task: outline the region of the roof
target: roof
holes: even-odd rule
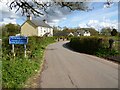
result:
[[[79,30],[75,31],[79,34],[83,34],[82,35],[86,32],[83,30]]]
[[[49,28],[53,28],[47,24],[43,21],[37,20],[30,20],[34,25],[38,27],[39,26],[48,27]]]
[[[74,36],[78,36],[80,34],[76,32],[73,33]]]
[[[66,36],[70,34],[68,32],[64,32],[60,31],[62,32],[58,32],[53,35],[56,36]]]

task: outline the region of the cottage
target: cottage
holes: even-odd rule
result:
[[[74,35],[71,31],[70,33],[69,31],[68,36],[74,36]]]
[[[88,31],[84,32],[84,35],[82,36],[91,36],[90,32]]]
[[[91,36],[90,32],[88,31],[82,30],[78,30],[72,34],[74,34],[74,36]]]
[[[28,36],[40,36],[41,37],[45,35],[46,36],[53,36],[53,28],[47,24],[44,20],[42,21],[37,20],[33,19],[31,19],[33,18],[28,16],[27,20],[22,24],[21,29],[21,35]]]

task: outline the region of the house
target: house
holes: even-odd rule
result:
[[[91,36],[90,32],[89,31],[85,31],[87,32],[84,32],[83,36]]]
[[[68,32],[64,31],[59,31],[55,33],[54,32],[54,36],[68,36]]]
[[[39,37],[46,36],[53,36],[53,28],[46,23],[44,19],[43,21],[32,19],[32,17],[28,16],[26,21],[21,25],[21,35],[28,36],[41,36]]]
[[[78,36],[76,37],[83,36],[91,36],[91,33],[88,31],[82,30],[79,30],[72,32],[60,31],[54,34],[54,36]]]
[[[59,26],[55,27],[58,28],[56,29],[62,31],[64,29]]]
[[[75,35],[71,32],[70,32],[66,35],[70,36],[74,36]]]
[[[88,31],[82,30],[78,30],[72,34],[74,34],[74,36],[91,36],[90,32]]]

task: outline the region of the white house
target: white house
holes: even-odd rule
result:
[[[83,35],[84,36],[91,36],[91,35],[89,31],[85,31]]]
[[[44,21],[43,21],[32,19],[32,17],[28,17],[26,21],[21,25],[21,35],[28,36],[41,36],[39,37],[46,36],[53,36],[53,28],[50,26]]]
[[[78,30],[72,34],[74,34],[74,36],[79,36],[77,37],[82,36],[91,36],[91,33],[88,31],[82,30]]]
[[[69,35],[67,36],[73,36],[75,35],[71,32],[67,34]]]

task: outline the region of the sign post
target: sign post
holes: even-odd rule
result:
[[[14,44],[12,44],[12,51],[14,57],[15,55],[14,48]]]
[[[26,57],[26,45],[28,42],[28,38],[24,36],[10,36],[9,39],[9,44],[12,44],[12,50],[13,56],[15,56],[14,45],[15,44],[24,44],[24,53],[25,55],[24,56]]]
[[[26,59],[26,45],[25,43],[24,46],[24,53],[25,55],[24,55]]]

